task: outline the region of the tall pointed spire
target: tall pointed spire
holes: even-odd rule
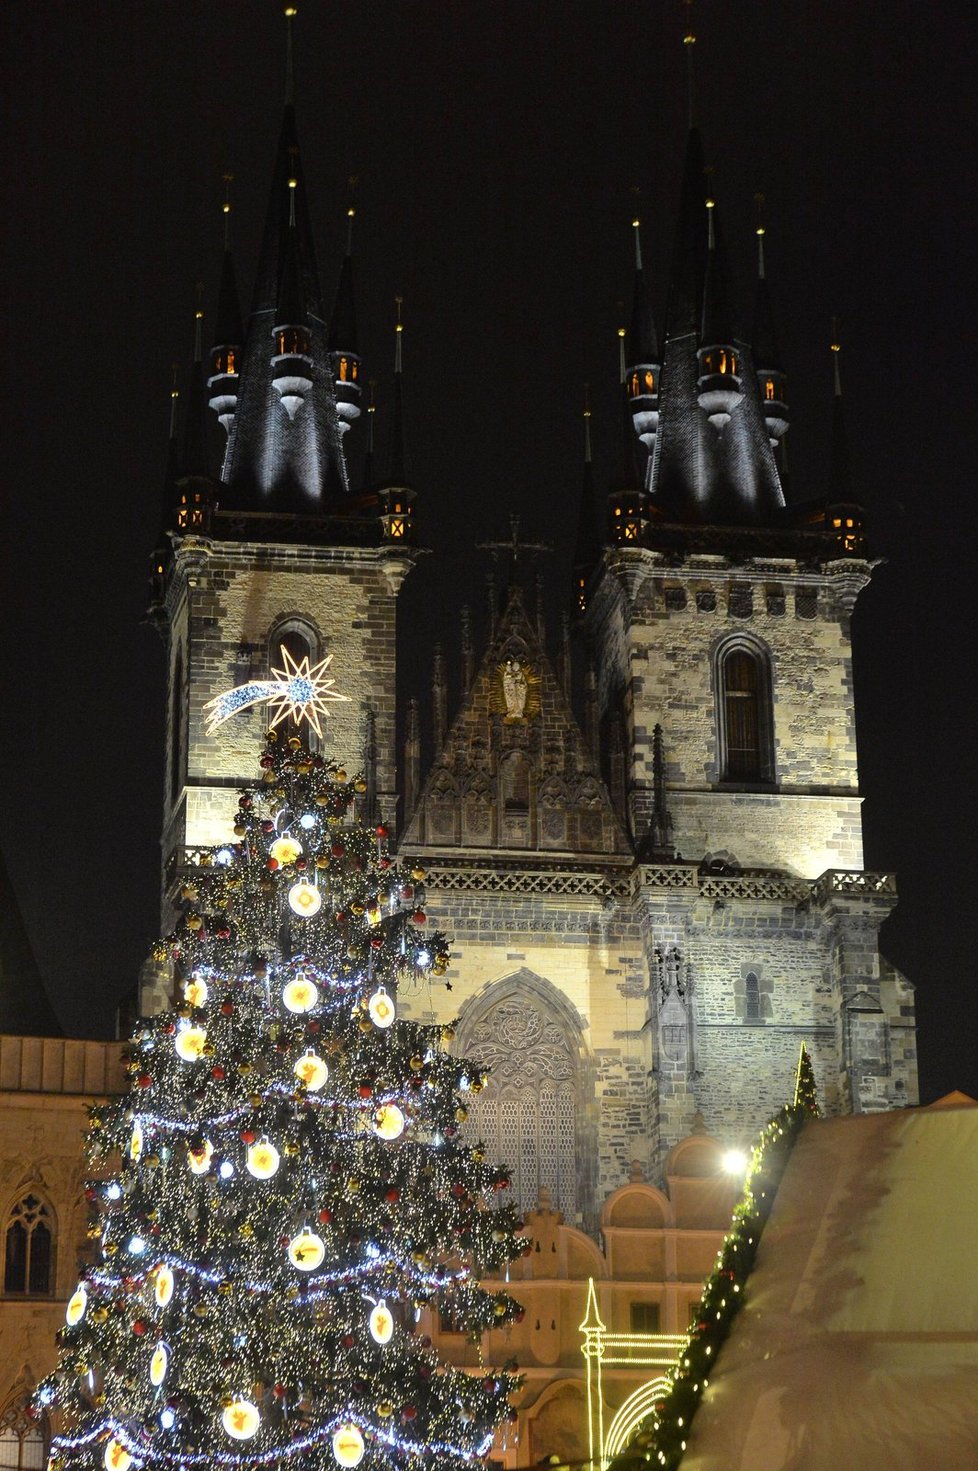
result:
[[[181,468],[182,477],[205,478],[209,475],[206,433],[207,428],[205,387],[203,373],[203,362],[202,339],[204,315],[203,304],[203,285],[198,283],[194,325],[194,347],[185,424]]]
[[[659,390],[662,363],[653,313],[646,288],[643,266],[639,218],[632,220],[635,250],[635,277],[631,325],[628,337],[627,389],[635,431],[646,451],[650,470],[659,415]]]
[[[395,299],[396,308],[393,401],[388,469],[388,478],[391,483],[404,484],[406,477],[405,432],[403,398],[403,329],[402,312],[403,298],[398,295]]]
[[[584,424],[584,454],[581,499],[573,566],[574,609],[578,616],[585,614],[588,604],[587,591],[589,579],[601,555],[602,541],[596,510],[592,459],[590,385],[585,383],[583,416]]]
[[[764,414],[772,446],[776,447],[786,434],[789,422],[786,401],[786,380],[779,350],[770,293],[767,279],[764,247],[766,230],[763,212],[764,196],[756,193],[757,220],[755,231],[757,242],[757,278],[751,346]]]
[[[371,379],[369,383],[369,395],[367,409],[367,442],[363,465],[362,484],[362,489],[366,491],[373,488],[376,476],[375,458],[376,380]]]
[[[852,497],[852,489],[849,450],[844,415],[840,368],[840,356],[841,346],[837,318],[833,318],[831,348],[833,356],[833,402],[831,432],[830,484],[832,499],[839,501],[849,501]]]
[[[360,414],[360,384],[361,362],[357,349],[357,328],[353,279],[352,254],[353,227],[356,211],[352,199],[346,211],[347,225],[346,249],[342,263],[329,327],[328,340],[341,433],[345,435]],[[351,191],[356,180],[351,179]]]
[[[721,244],[714,200],[710,192],[706,200],[707,230],[707,262],[703,288],[702,317],[698,354],[698,404],[717,430],[725,428],[734,410],[740,406],[742,390],[742,370],[741,355],[736,344],[729,274],[726,257]]]
[[[213,345],[210,356],[210,375],[206,383],[210,394],[209,404],[225,430],[229,435],[237,405],[238,382],[243,331],[239,299],[231,249],[230,223],[231,213],[230,186],[234,175],[225,173],[225,197],[223,205],[224,227],[224,244]]]
[[[349,490],[333,384],[321,290],[295,117],[293,67],[289,61],[285,103],[253,296],[242,354],[237,406],[222,476],[226,488],[221,505],[230,510],[316,514],[342,506]],[[270,392],[273,379],[306,379],[310,386],[298,394],[287,384],[275,394]],[[295,7],[287,7],[287,50],[291,58]],[[273,344],[273,328],[295,329]],[[307,360],[288,364],[289,357]]]

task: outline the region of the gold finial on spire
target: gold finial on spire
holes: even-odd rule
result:
[[[285,99],[287,107],[293,105],[295,100],[294,75],[293,30],[293,23],[297,13],[297,7],[290,5],[285,5],[284,10],[287,26],[286,84],[286,95]]]
[[[758,244],[758,277],[762,281],[765,277],[764,237],[766,232],[764,221],[764,211],[765,197],[763,193],[759,192],[754,195],[756,210],[756,221],[755,232]]]
[[[683,44],[686,51],[687,65],[688,109],[688,123],[690,128],[694,127],[696,122],[695,111],[695,97],[693,51],[696,41],[696,35],[693,27],[692,0],[683,0],[686,11],[686,21],[683,39]]]
[[[838,318],[833,316],[831,320],[832,330],[832,337],[830,349],[833,354],[834,392],[836,397],[842,397],[839,355],[841,347]]]
[[[224,173],[223,178],[225,189],[222,210],[224,218],[224,249],[228,249],[230,245],[230,217],[232,208],[230,198],[230,187],[234,177],[233,173],[229,171]]]
[[[634,233],[635,255],[635,265],[636,271],[642,271],[643,265],[641,246],[640,227],[640,218],[637,216],[632,219],[631,223]]]
[[[177,405],[179,397],[178,378],[178,366],[175,362],[172,366],[172,384],[170,394],[170,411],[169,436],[171,440],[176,439],[176,425]]]
[[[619,378],[620,384],[624,385],[626,378],[625,343],[626,335],[626,330],[625,326],[619,326],[617,330],[618,343],[619,347]],[[619,308],[622,309],[622,303],[619,303]]]
[[[714,172],[713,167],[708,165],[704,170],[706,185],[705,207],[707,211],[708,227],[708,250],[713,251],[716,245],[714,218],[714,212],[716,203],[712,188],[712,176]]]

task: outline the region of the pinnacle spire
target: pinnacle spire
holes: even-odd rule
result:
[[[766,273],[764,245],[766,231],[763,215],[764,196],[758,193],[754,198],[757,206],[757,223],[755,229],[757,244],[757,278],[751,341],[755,365],[759,374],[767,369],[781,371],[782,366],[775,327],[773,311]]]
[[[397,296],[395,300],[396,309],[393,407],[391,429],[388,478],[392,483],[404,483],[406,478],[405,434],[403,402],[403,330],[402,313],[403,297]]]
[[[204,316],[203,303],[203,284],[198,282],[194,324],[194,353],[189,386],[187,412],[185,423],[181,471],[183,477],[207,477],[209,473],[206,430],[206,398],[202,359],[202,336]]]
[[[639,218],[634,218],[632,222],[635,247],[635,275],[632,314],[628,337],[629,359],[632,365],[656,364],[660,361],[658,341],[654,317],[648,296],[644,275]]]
[[[285,102],[288,107],[295,104],[294,45],[293,25],[298,9],[294,6],[288,5],[283,8],[286,21],[286,65],[285,88]]]
[[[840,369],[840,356],[841,346],[837,318],[833,318],[831,348],[833,356],[833,373],[834,387],[831,434],[830,480],[832,497],[836,500],[849,500],[852,496],[852,488],[848,441],[845,424]]]
[[[598,518],[596,511],[592,459],[590,385],[585,383],[583,416],[584,430],[584,454],[581,497],[573,565],[574,603],[577,616],[583,615],[587,607],[587,586],[591,573],[600,557],[602,544]]]

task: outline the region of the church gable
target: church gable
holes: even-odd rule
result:
[[[612,855],[628,853],[628,843],[606,789],[543,646],[524,609],[520,589],[512,587],[507,607],[446,739],[433,764],[404,837],[407,845],[579,853]]]

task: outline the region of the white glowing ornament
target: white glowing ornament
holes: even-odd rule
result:
[[[287,1010],[294,1014],[304,1014],[313,1010],[319,1001],[319,993],[318,988],[308,976],[300,975],[291,981],[283,988],[282,999]]]
[[[256,1405],[245,1399],[233,1400],[224,1409],[222,1415],[222,1425],[228,1435],[237,1440],[249,1440],[256,1435],[260,1427],[261,1415]]]
[[[141,1156],[143,1149],[144,1138],[143,1131],[140,1121],[137,1119],[134,1123],[132,1134],[130,1140],[129,1151],[130,1159],[134,1162],[138,1162]]]
[[[373,1129],[380,1138],[389,1141],[396,1139],[402,1134],[405,1126],[405,1118],[399,1107],[394,1104],[383,1104],[377,1108],[373,1120]]]
[[[268,1179],[275,1175],[279,1167],[280,1159],[279,1152],[266,1136],[249,1146],[246,1158],[246,1166],[250,1174],[257,1179]]]
[[[162,1263],[157,1271],[155,1282],[154,1293],[156,1304],[162,1308],[166,1307],[172,1299],[175,1285],[174,1275],[168,1264]]]
[[[313,917],[321,908],[322,900],[318,886],[304,879],[294,884],[288,892],[288,901],[293,912],[302,917]]]
[[[310,1092],[318,1092],[324,1087],[329,1075],[327,1064],[313,1049],[309,1049],[295,1062],[293,1070],[295,1075]]]
[[[198,1176],[208,1173],[213,1153],[213,1146],[210,1140],[205,1139],[199,1146],[188,1146],[187,1160],[191,1173]]]
[[[393,1315],[382,1299],[371,1311],[368,1322],[369,1330],[375,1342],[381,1345],[387,1344],[393,1335],[394,1327]]]
[[[363,1436],[358,1426],[350,1422],[338,1427],[332,1438],[332,1449],[335,1458],[340,1465],[347,1468],[355,1467],[363,1457],[365,1450]]]
[[[75,1326],[83,1318],[87,1308],[88,1294],[84,1283],[80,1283],[68,1302],[66,1312],[66,1321],[69,1326]]]
[[[283,866],[291,865],[302,853],[302,848],[300,843],[290,836],[285,835],[275,840],[271,845],[269,851],[270,857]]]
[[[368,1013],[371,1019],[378,1028],[384,1029],[390,1027],[394,1021],[396,1014],[394,1002],[383,986],[382,986],[370,996],[368,1003]]]
[[[113,1438],[107,1442],[103,1458],[104,1465],[107,1471],[127,1471],[132,1463],[132,1457],[126,1448],[117,1440]]]
[[[169,1350],[166,1344],[161,1340],[155,1346],[150,1362],[149,1377],[151,1385],[156,1388],[160,1387],[165,1380],[169,1364]]]
[[[203,977],[195,973],[184,985],[184,997],[187,1003],[195,1007],[201,1007],[205,1005],[208,997],[208,987]]]
[[[288,1254],[290,1262],[300,1271],[311,1272],[321,1265],[325,1256],[325,1245],[322,1239],[306,1225],[288,1244]]]
[[[205,1029],[201,1027],[185,1027],[177,1031],[174,1041],[174,1047],[177,1054],[183,1061],[192,1062],[198,1060],[203,1054],[207,1039],[207,1034]]]

